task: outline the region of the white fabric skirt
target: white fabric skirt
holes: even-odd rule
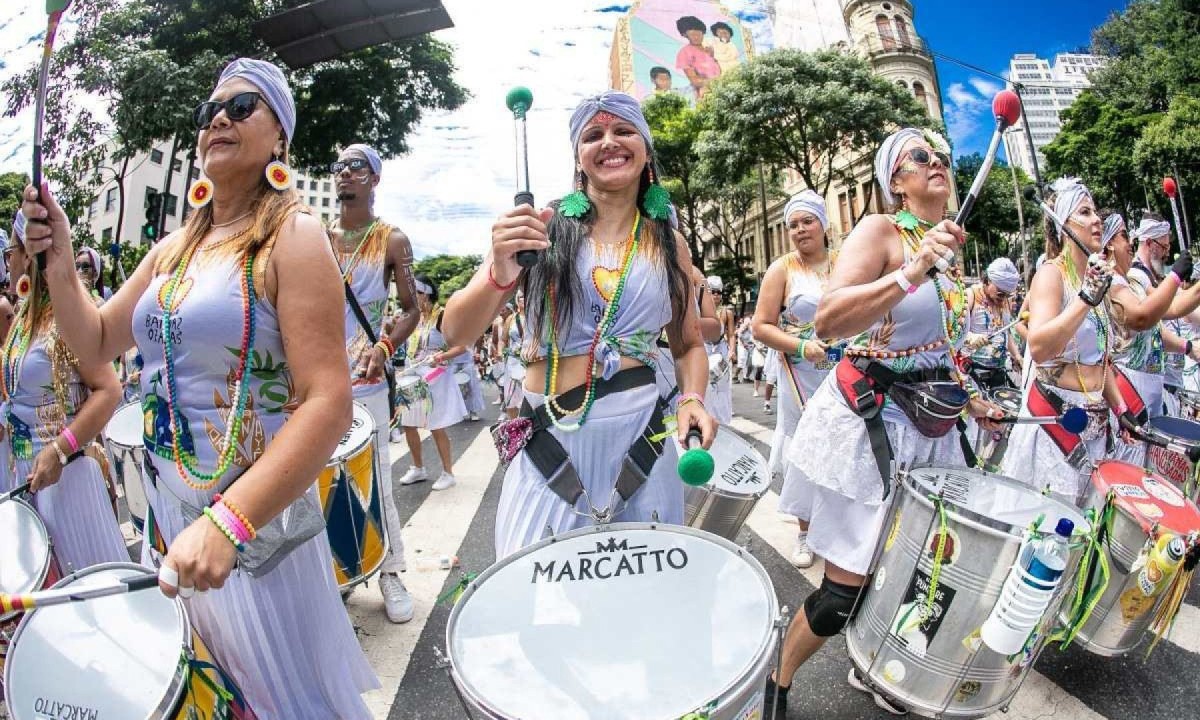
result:
[[[725,425],[731,424],[733,418],[731,376],[731,371],[727,371],[718,381],[715,385],[711,384],[707,387],[705,402],[706,409],[718,423]]]
[[[683,484],[677,476],[677,444],[669,437],[646,483],[625,504],[613,491],[627,450],[646,427],[659,396],[656,386],[647,385],[607,396],[595,402],[583,428],[576,432],[564,433],[553,427],[548,430],[563,446],[585,490],[573,508],[546,486],[545,479],[524,452],[518,454],[507,469],[497,510],[495,536],[497,561],[541,539],[547,525],[555,534],[594,524],[588,513],[588,498],[596,508],[608,507],[616,497],[619,509],[614,515],[613,522],[649,522],[656,511],[660,522],[680,525],[684,519]],[[544,396],[528,392],[527,397],[535,407],[544,403]]]
[[[326,533],[322,532],[290,553],[274,570],[259,579],[235,569],[222,588],[199,593],[184,601],[191,621],[217,660],[242,690],[250,707],[261,720],[287,719],[304,720],[369,720],[372,716],[360,695],[380,685],[363,653],[341,600],[332,568],[332,556]],[[146,491],[158,529],[168,546],[187,525],[178,501],[168,490],[147,485]],[[152,458],[161,484],[167,476],[179,482],[173,465],[156,457]],[[143,543],[143,563],[156,568],[160,562],[149,543]]]
[[[465,372],[468,376],[468,382],[465,388],[460,385],[459,389],[463,394],[464,402],[467,412],[482,413],[485,405],[482,389],[482,382],[478,368],[472,358],[472,361],[453,366],[456,371]]]
[[[65,574],[106,562],[129,562],[130,556],[111,502],[100,466],[95,459],[84,455],[63,468],[59,482],[30,496],[32,504],[45,524],[59,564]],[[23,482],[31,470],[32,461],[16,461],[16,476]]]
[[[458,423],[466,417],[467,411],[462,395],[451,368],[448,368],[432,381],[426,383],[427,396],[414,402],[402,413],[401,422],[402,427],[418,427],[433,430],[445,428]]]
[[[828,370],[817,370],[801,369],[789,363],[780,367],[781,376],[778,392],[778,406],[775,429],[771,445],[768,466],[769,473],[782,476],[784,480],[779,499],[778,510],[807,522],[811,517],[814,494],[813,486],[802,473],[788,471],[791,466],[785,462],[784,456],[791,442],[807,399],[828,374]],[[798,398],[790,381],[782,373],[790,370],[797,381],[796,386],[800,393]]]
[[[1067,463],[1063,455],[1050,437],[1040,426],[1032,424],[1018,424],[1013,427],[1008,439],[1008,446],[1001,464],[1000,473],[1026,484],[1038,491],[1048,488],[1052,493],[1077,504],[1088,486],[1091,470],[1090,464],[1079,471]],[[1105,458],[1107,440],[1104,434],[1087,439],[1088,431],[1084,431],[1084,439],[1091,465]],[[1089,403],[1083,393],[1054,388],[1054,392],[1060,396],[1068,406],[1081,407]],[[1022,401],[1022,415],[1028,415],[1028,392]]]

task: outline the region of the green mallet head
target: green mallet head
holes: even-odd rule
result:
[[[684,483],[693,486],[704,485],[710,481],[715,471],[715,465],[712,455],[706,450],[700,447],[701,437],[699,430],[693,429],[687,434],[686,444],[689,449],[684,452],[679,459],[677,466],[678,475]]]
[[[507,93],[505,102],[507,106],[514,115],[519,117],[523,117],[531,107],[533,98],[531,92],[528,88],[521,86],[516,86]]]

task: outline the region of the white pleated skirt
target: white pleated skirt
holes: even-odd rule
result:
[[[184,602],[191,620],[218,662],[243,692],[248,704],[260,720],[368,720],[372,717],[360,695],[380,685],[360,646],[342,601],[332,569],[332,557],[326,532],[322,532],[290,553],[267,575],[258,579],[235,569],[222,588],[199,593]],[[168,546],[187,525],[178,501],[169,491],[148,486],[145,491],[162,538]],[[153,456],[160,483],[178,476],[172,464]],[[160,561],[148,543],[143,544],[143,563],[155,568]]]
[[[790,363],[780,366],[776,423],[768,461],[768,470],[773,475],[782,476],[784,480],[779,499],[778,510],[807,522],[811,517],[814,494],[813,486],[802,473],[789,471],[790,465],[783,459],[805,407],[806,401],[828,374],[827,370],[801,369]],[[795,390],[783,373],[789,371],[797,381]],[[800,397],[795,392],[799,389]]]
[[[721,424],[726,425],[730,424],[733,418],[732,397],[732,383],[731,372],[726,372],[716,383],[708,386],[706,391],[705,406],[709,414]]]
[[[1026,484],[1038,491],[1048,489],[1061,498],[1078,504],[1090,482],[1091,469],[1090,464],[1079,470],[1069,465],[1055,443],[1040,426],[1031,424],[1018,424],[1013,427],[1000,469],[1001,474]],[[1104,434],[1084,441],[1091,465],[1105,458],[1107,441]],[[1060,396],[1068,406],[1083,407],[1091,402],[1081,393],[1054,387],[1054,392]],[[1028,415],[1028,392],[1022,401],[1022,415]]]
[[[583,428],[574,433],[565,433],[555,428],[548,429],[566,451],[586,491],[572,507],[547,487],[545,479],[524,452],[518,454],[506,470],[497,511],[495,536],[497,561],[541,539],[547,526],[555,534],[594,524],[588,512],[588,499],[597,508],[611,507],[618,497],[613,522],[650,522],[656,512],[660,523],[681,524],[683,520],[683,483],[679,480],[676,469],[678,459],[677,444],[671,439],[664,443],[663,452],[646,483],[625,503],[613,491],[627,450],[646,427],[659,396],[656,386],[647,385],[604,397],[595,402]],[[544,401],[544,395],[526,393],[532,406],[540,406]]]
[[[676,371],[674,358],[669,348],[658,346],[656,350],[655,377],[656,385],[659,395],[665,399],[669,398],[668,413],[673,415],[678,400]]]
[[[31,502],[46,526],[60,568],[66,573],[78,571],[96,564],[108,562],[129,562],[130,557],[99,465],[95,459],[84,455],[64,467],[59,482],[31,496]],[[31,470],[32,462],[18,460],[16,464],[16,477],[24,480]]]
[[[467,409],[452,370],[448,368],[427,384],[429,395],[410,404],[401,414],[401,426],[406,427],[414,427],[435,430],[451,426],[463,420],[467,415]]]

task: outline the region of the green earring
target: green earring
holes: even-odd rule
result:
[[[577,171],[575,190],[562,199],[559,206],[559,211],[564,217],[578,218],[582,217],[588,213],[590,209],[590,202],[586,194],[583,190],[582,175],[582,171]]]
[[[668,191],[657,183],[652,166],[648,166],[650,183],[643,198],[643,209],[648,217],[655,220],[666,220],[670,218],[671,199]]]

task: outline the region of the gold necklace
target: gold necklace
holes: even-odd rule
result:
[[[211,228],[223,228],[228,227],[236,223],[252,214],[253,210],[248,210],[248,211],[233,219],[224,223],[211,223]]]

